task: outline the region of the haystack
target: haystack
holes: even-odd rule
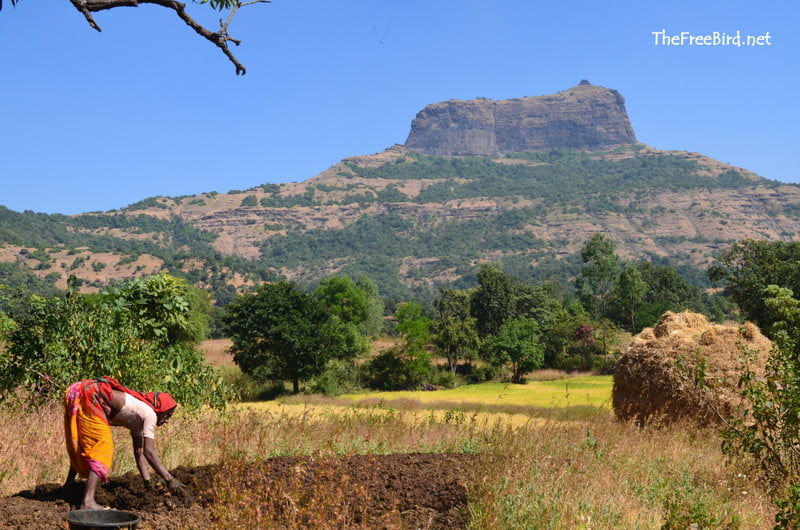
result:
[[[686,312],[678,313],[666,312],[653,328],[646,328],[637,336],[618,362],[615,370],[612,402],[615,414],[619,419],[636,421],[638,425],[653,424],[663,425],[679,421],[687,421],[701,425],[715,425],[744,406],[736,384],[743,370],[742,346],[757,352],[749,366],[758,374],[762,374],[771,343],[752,322],[737,326],[712,325],[702,314]]]

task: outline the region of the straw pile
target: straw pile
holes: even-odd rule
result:
[[[750,366],[758,375],[762,374],[771,343],[752,322],[739,327],[712,325],[704,315],[688,312],[678,313],[666,312],[653,328],[646,328],[637,336],[619,361],[615,370],[612,403],[617,418],[627,421],[632,420],[642,426],[648,424],[664,425],[678,421],[687,421],[701,425],[715,425],[744,406],[736,384],[742,372],[742,346],[758,352]]]

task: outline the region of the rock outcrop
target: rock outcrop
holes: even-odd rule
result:
[[[538,151],[562,148],[586,151],[604,150],[609,148],[636,143],[635,135],[627,115],[623,96],[614,90],[592,85],[587,81],[582,81],[579,85],[556,94],[505,100],[476,99],[468,101],[452,100],[428,105],[413,120],[405,147],[420,153],[441,156],[492,156],[515,152]]]

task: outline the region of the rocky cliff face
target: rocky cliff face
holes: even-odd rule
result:
[[[504,100],[477,99],[469,101],[451,100],[426,106],[414,119],[405,146],[413,151],[440,156],[493,156],[505,153],[548,150],[562,148],[586,151],[602,150],[617,146],[636,143],[635,135],[627,115],[623,98],[617,91],[593,85],[584,80],[577,86],[553,95]]]

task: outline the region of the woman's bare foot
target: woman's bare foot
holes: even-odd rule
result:
[[[110,509],[110,507],[101,505],[93,501],[89,502],[84,502],[80,507],[80,509],[85,510],[103,510]]]

